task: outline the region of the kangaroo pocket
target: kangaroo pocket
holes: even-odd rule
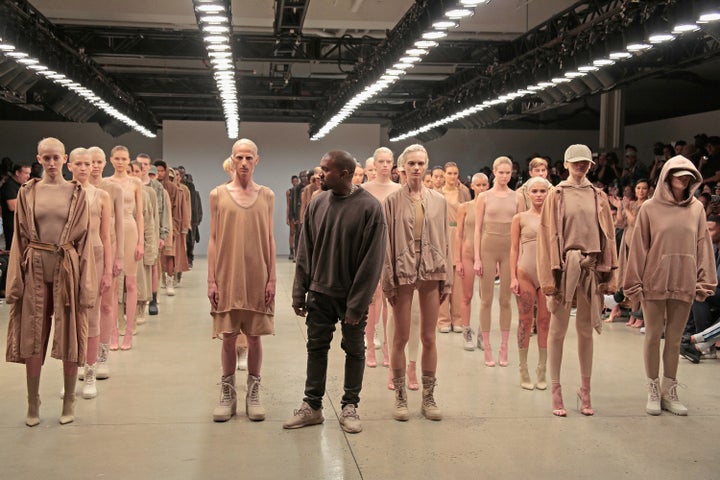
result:
[[[667,254],[662,256],[657,263],[654,270],[647,269],[646,274],[650,277],[642,280],[645,286],[645,290],[657,292],[682,292],[694,294],[697,274],[696,258],[692,255],[686,254]]]
[[[428,274],[445,273],[447,261],[446,255],[433,245],[427,244],[423,246],[422,256],[423,266],[423,271]]]

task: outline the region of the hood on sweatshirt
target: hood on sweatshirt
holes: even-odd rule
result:
[[[685,206],[691,203],[694,199],[694,194],[701,184],[702,178],[700,173],[690,160],[680,154],[669,159],[664,165],[659,176],[655,191],[653,198],[663,203],[674,205]],[[694,177],[690,182],[686,191],[686,196],[682,201],[678,202],[673,195],[670,185],[669,180],[672,174],[681,170],[685,170],[691,172]]]

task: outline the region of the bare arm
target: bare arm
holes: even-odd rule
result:
[[[215,272],[216,258],[216,236],[217,232],[216,217],[218,199],[217,198],[217,191],[213,190],[210,194],[209,205],[210,203],[210,232],[207,251],[208,273],[207,281],[208,285],[208,297],[210,301],[212,309],[216,309],[219,301],[219,294],[216,282]]]
[[[474,268],[475,272],[478,276],[482,276],[483,272],[483,268],[481,260],[481,245],[482,231],[485,207],[485,193],[478,195],[475,204],[475,220],[474,243]]]
[[[273,229],[274,194],[270,191],[271,198],[267,216],[269,228],[270,254],[270,262],[268,274],[268,280],[265,289],[265,302],[268,307],[274,303],[276,291],[276,246],[274,238]]]
[[[454,240],[455,244],[455,260],[456,272],[460,278],[464,278],[464,271],[462,259],[462,249],[464,234],[464,224],[468,206],[466,202],[459,205],[457,213],[457,222],[456,235]]]
[[[113,268],[113,275],[118,277],[124,268],[124,242],[123,209],[123,195],[122,188],[118,185],[112,182],[111,183],[113,192],[112,197],[115,219],[116,244],[115,261]]]
[[[8,210],[12,212],[15,212],[17,207],[17,199],[9,199],[6,201],[8,208]]]
[[[102,293],[108,290],[112,284],[113,266],[113,255],[110,232],[112,227],[111,223],[112,219],[111,210],[113,207],[110,195],[105,191],[98,189],[100,193],[101,208],[100,229],[100,236],[103,247],[103,257],[104,265],[103,276],[100,280],[100,292]]]
[[[142,200],[142,185],[139,179],[135,179],[133,183],[134,187],[134,191],[136,208],[136,221],[138,233],[138,239],[135,251],[135,260],[138,261],[142,260],[144,253],[144,224]]]
[[[520,214],[516,214],[513,218],[511,225],[510,238],[511,236],[510,262],[511,284],[511,289],[515,295],[519,295],[519,285],[517,269],[519,257],[520,237],[521,230],[520,227]]]

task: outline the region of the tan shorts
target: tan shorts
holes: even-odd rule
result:
[[[228,312],[216,313],[212,313],[213,321],[213,338],[217,338],[226,333],[242,333],[253,336],[274,335],[274,316],[270,314],[250,311],[248,310],[232,310]]]

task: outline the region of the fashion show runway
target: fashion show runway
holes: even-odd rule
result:
[[[61,362],[48,357],[42,372],[40,425],[30,429],[24,424],[27,405],[24,366],[4,362],[0,368],[0,478],[13,479],[286,479],[505,478],[614,478],[701,479],[716,478],[720,408],[720,360],[703,360],[698,366],[681,359],[678,381],[688,387],[679,389],[680,398],[689,408],[689,417],[676,417],[666,412],[657,418],[645,414],[646,390],[642,359],[642,334],[620,322],[606,326],[601,336],[596,335],[592,389],[593,418],[581,416],[575,405],[575,392],[580,384],[573,319],[565,345],[562,379],[567,418],[555,418],[551,412],[550,391],[523,391],[519,385],[515,301],[509,367],[484,367],[482,351],[464,352],[460,333],[438,334],[438,384],[435,397],[445,416],[441,422],[430,422],[420,415],[420,392],[408,391],[411,420],[403,423],[392,420],[393,393],[387,389],[388,369],[382,367],[380,350],[377,368],[367,368],[358,412],[365,430],[357,435],[345,434],[338,424],[344,360],[337,333],[330,355],[323,425],[283,431],[282,424],[302,402],[305,373],[305,330],[303,319],[295,316],[290,305],[294,263],[278,258],[278,285],[274,336],[264,337],[261,399],[268,413],[265,422],[251,423],[244,414],[245,372],[237,372],[238,415],[227,423],[213,423],[211,414],[220,394],[220,341],[211,339],[212,325],[206,293],[206,261],[198,258],[192,271],[185,274],[174,298],[159,292],[160,313],[140,326],[131,351],[110,353],[111,379],[98,381],[98,398],[86,401],[78,396],[75,423],[59,426],[62,381]],[[496,358],[501,338],[494,304],[492,338]],[[5,339],[10,306],[0,305],[0,332]],[[538,348],[532,337],[528,362],[533,380]],[[472,329],[477,330],[479,300],[473,304]]]

